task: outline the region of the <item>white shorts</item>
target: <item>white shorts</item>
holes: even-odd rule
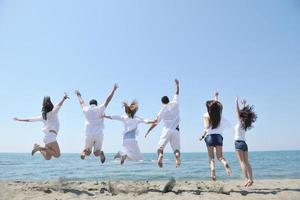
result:
[[[57,134],[56,134],[52,132],[46,132],[43,140],[44,143],[47,144],[57,141],[57,140],[56,137],[57,139]]]
[[[177,130],[169,130],[163,129],[163,131],[158,144],[158,148],[160,148],[164,149],[167,144],[168,143],[170,142],[171,147],[174,152],[177,150],[180,150],[180,132]]]
[[[99,134],[95,135],[86,135],[85,142],[85,149],[89,149],[91,152],[93,147],[94,148],[94,152],[98,150],[102,150],[103,138],[103,134]]]

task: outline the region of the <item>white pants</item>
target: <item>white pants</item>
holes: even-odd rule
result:
[[[45,132],[45,135],[43,141],[46,145],[47,144],[57,141],[57,140],[56,137],[57,139],[57,134],[56,134],[52,132]]]
[[[85,142],[85,149],[89,149],[91,152],[93,147],[94,148],[94,152],[98,150],[102,150],[103,138],[103,134],[97,134],[93,135],[86,135]]]
[[[158,144],[158,148],[160,148],[164,149],[167,144],[170,143],[171,147],[174,152],[177,150],[180,150],[180,132],[177,130],[169,130],[163,129],[163,131]]]
[[[122,156],[127,155],[127,157],[131,160],[137,161],[142,160],[142,155],[139,148],[137,141],[134,139],[124,139],[123,142],[123,146],[122,151],[119,151],[120,155]]]

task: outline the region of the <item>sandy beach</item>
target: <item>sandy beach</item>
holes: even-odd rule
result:
[[[123,181],[114,182],[106,181],[69,181],[62,179],[54,181],[38,182],[26,182],[20,181],[0,182],[0,200],[29,200],[33,199],[42,200],[57,200],[78,199],[80,200],[87,199],[149,199],[155,200],[162,199],[220,199],[224,200],[229,199],[264,199],[268,200],[273,199],[300,200],[300,179],[274,180],[256,180],[254,185],[250,188],[243,187],[242,182],[237,180],[224,182],[222,181],[213,182],[209,181],[177,181],[173,180],[167,181],[139,181],[141,182]]]

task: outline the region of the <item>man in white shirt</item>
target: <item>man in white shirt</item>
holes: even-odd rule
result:
[[[105,156],[103,150],[102,152],[103,136],[104,122],[102,116],[103,115],[105,110],[112,99],[114,94],[114,93],[118,87],[116,84],[115,84],[111,92],[107,98],[106,99],[104,103],[99,106],[98,105],[97,101],[94,99],[90,100],[89,105],[89,107],[85,104],[80,92],[78,90],[76,91],[75,92],[78,97],[80,105],[82,108],[83,112],[85,116],[85,130],[86,136],[85,143],[85,147],[81,154],[81,159],[83,159],[91,154],[93,148],[94,155],[97,157],[99,156],[102,164],[103,163],[105,162]]]
[[[179,104],[178,100],[179,94],[179,81],[175,78],[176,90],[173,100],[170,102],[168,97],[166,96],[162,97],[161,102],[162,100],[162,107],[158,114],[154,124],[150,127],[145,136],[146,137],[154,127],[156,127],[158,123],[162,120],[164,124],[163,130],[158,145],[158,166],[161,167],[163,166],[163,151],[165,147],[168,143],[170,143],[176,158],[176,167],[179,167],[181,163],[180,156],[180,135],[179,124],[180,120],[179,111]]]

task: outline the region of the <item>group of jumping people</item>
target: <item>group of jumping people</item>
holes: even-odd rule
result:
[[[120,159],[120,163],[123,165],[126,159],[136,161],[142,160],[142,155],[137,141],[138,125],[142,123],[151,125],[144,137],[146,138],[153,129],[162,121],[164,125],[157,149],[158,158],[157,163],[159,167],[163,167],[163,161],[164,149],[169,142],[175,155],[176,167],[181,166],[180,149],[180,129],[179,125],[180,121],[179,104],[179,81],[175,79],[176,90],[171,102],[167,95],[161,98],[162,106],[155,119],[151,120],[144,119],[136,116],[139,107],[137,101],[133,101],[129,104],[124,101],[123,106],[125,111],[125,115],[106,115],[105,111],[113,97],[115,92],[118,88],[117,84],[114,85],[112,90],[106,99],[100,106],[95,99],[90,100],[88,106],[84,101],[81,94],[78,90],[75,91],[85,118],[85,146],[80,155],[81,159],[84,159],[92,153],[100,159],[101,163],[105,162],[106,158],[102,148],[104,137],[103,133],[104,127],[104,119],[117,120],[123,122],[124,125],[122,149],[114,156],[114,159]],[[204,115],[203,119],[204,123],[204,133],[199,139],[206,142],[208,152],[211,175],[211,180],[216,181],[216,177],[214,155],[214,150],[216,150],[217,159],[222,163],[229,177],[232,174],[230,166],[223,156],[222,145],[223,147],[223,130],[231,126],[229,121],[222,116],[223,107],[219,99],[219,92],[214,93],[214,100],[210,100],[206,102],[207,111]],[[49,96],[44,97],[42,107],[42,115],[31,118],[19,118],[15,117],[14,120],[25,122],[33,122],[40,121],[44,124],[42,130],[45,133],[43,141],[45,146],[34,144],[32,151],[32,156],[37,152],[41,153],[45,160],[49,160],[53,157],[57,158],[61,155],[57,137],[59,130],[59,124],[58,113],[63,104],[70,97],[65,93],[62,99],[54,106]],[[251,129],[253,124],[257,118],[252,106],[249,106],[245,99],[241,103],[241,108],[238,96],[236,99],[236,107],[237,123],[235,127],[235,147],[237,156],[240,162],[240,165],[245,178],[245,186],[248,187],[253,184],[253,179],[251,166],[248,159],[248,148],[246,143],[245,134],[247,130]]]

